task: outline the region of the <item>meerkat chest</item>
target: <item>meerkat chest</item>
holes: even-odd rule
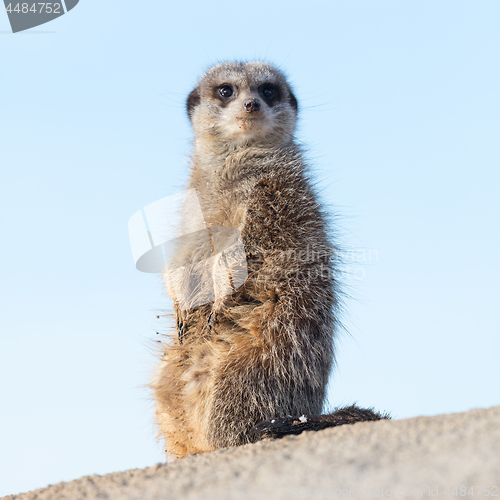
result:
[[[207,227],[216,226],[228,226],[240,229],[244,221],[246,206],[247,202],[245,194],[238,190],[222,189],[215,192],[202,193],[202,204],[203,216]]]

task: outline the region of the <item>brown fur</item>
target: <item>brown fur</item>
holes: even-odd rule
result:
[[[251,442],[261,438],[253,427],[266,420],[303,414],[316,415],[322,412],[328,378],[334,359],[333,345],[338,318],[338,294],[334,263],[334,248],[330,241],[326,220],[309,181],[303,154],[293,139],[297,114],[297,102],[282,73],[267,63],[222,63],[208,70],[188,99],[187,105],[195,136],[188,189],[196,189],[207,228],[229,226],[240,230],[245,249],[249,274],[243,286],[224,298],[184,310],[180,306],[167,271],[164,278],[176,306],[177,330],[165,345],[153,385],[159,435],[164,438],[167,451],[178,457]],[[177,249],[183,260],[200,247],[196,243]],[[268,83],[277,98],[267,102],[263,93]],[[231,85],[234,94],[229,98],[222,97],[220,88]],[[252,99],[260,107],[257,112],[246,111]],[[184,228],[191,226],[190,213],[185,213]]]

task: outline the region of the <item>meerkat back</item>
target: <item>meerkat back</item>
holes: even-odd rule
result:
[[[381,418],[378,413],[353,407],[329,416],[318,416],[323,408],[328,377],[334,361],[334,341],[338,323],[339,297],[333,246],[327,221],[310,183],[302,152],[293,140],[299,105],[282,72],[266,62],[221,63],[209,69],[187,99],[187,111],[195,134],[188,191],[195,194],[205,227],[182,241],[164,275],[168,291],[174,301],[177,325],[168,342],[164,343],[160,362],[152,385],[156,408],[156,420],[167,451],[177,457],[252,442],[265,437],[278,437],[299,431]],[[192,204],[184,206],[186,228],[193,223]]]

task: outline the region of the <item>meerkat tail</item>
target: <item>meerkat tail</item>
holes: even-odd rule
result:
[[[374,421],[392,418],[387,413],[380,413],[371,408],[360,408],[355,405],[350,406],[336,409],[333,413],[321,415],[303,415],[299,417],[294,417],[278,418],[259,423],[251,431],[252,435],[258,439],[275,438],[281,438],[287,435],[297,435],[305,431],[318,431],[329,427],[333,427],[367,421]]]

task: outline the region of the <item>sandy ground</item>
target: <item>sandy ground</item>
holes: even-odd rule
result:
[[[465,413],[414,418],[405,420],[361,423],[288,437],[281,440],[269,441],[186,458],[140,470],[132,470],[100,476],[94,475],[23,494],[3,497],[10,500],[109,499],[139,500],[160,499],[264,499],[315,498],[436,497],[443,498],[500,497],[500,406],[485,410],[472,410]]]

